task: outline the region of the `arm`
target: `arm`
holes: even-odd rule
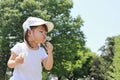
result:
[[[15,53],[11,53],[11,55],[9,59],[7,64],[9,68],[13,68],[19,64],[21,64],[25,61],[24,60],[21,56],[22,55],[16,55]]]
[[[53,48],[52,44],[49,42],[47,42],[46,47],[48,53],[48,57],[43,60],[43,66],[44,66],[46,70],[51,70],[53,66],[53,53],[52,55]]]

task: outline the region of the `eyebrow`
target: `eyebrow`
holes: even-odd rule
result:
[[[46,32],[45,33],[46,35],[48,32],[47,33],[46,30],[37,29],[40,31]]]

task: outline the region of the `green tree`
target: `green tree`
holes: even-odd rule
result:
[[[73,65],[75,65],[75,68],[73,72],[73,79],[75,80],[79,79],[80,78],[86,78],[90,76],[90,69],[92,65],[94,57],[96,57],[95,53],[91,52],[91,49],[90,51],[87,47],[82,53],[81,51],[77,54],[79,55],[74,58],[78,60],[74,61],[77,63]],[[74,79],[74,78],[75,78],[76,79]]]
[[[120,62],[119,64],[120,60],[120,53],[119,55],[120,51],[120,35],[116,36],[114,36],[114,40],[115,44],[114,48],[115,54],[114,53],[113,63],[111,67],[112,69],[113,67],[113,71],[109,72],[112,77],[113,78],[109,78],[109,80],[119,80],[120,76],[120,66],[119,68]]]
[[[114,56],[115,52],[114,54],[114,48],[115,42],[114,41],[114,37],[108,37],[106,40],[105,46],[104,44],[99,50],[103,52],[102,53],[99,58],[99,55],[98,57],[94,59],[92,68],[91,69],[91,76],[90,74],[91,78],[93,77],[95,80],[111,80],[108,78],[112,78],[112,75],[111,77],[110,72],[114,71],[113,70],[112,66],[111,68],[113,61]]]
[[[77,18],[72,18],[72,16],[70,16],[70,9],[72,8],[73,4],[71,0],[29,0],[0,0],[0,19],[1,23],[0,32],[0,46],[1,50],[0,54],[1,66],[2,66],[0,72],[1,73],[0,78],[1,80],[5,80],[5,73],[7,69],[7,65],[6,65],[9,55],[10,57],[10,53],[9,49],[17,42],[22,42],[23,40],[23,35],[22,24],[25,20],[27,17],[32,16],[40,17],[46,20],[48,20],[52,21],[55,25],[55,29],[50,33],[48,35],[52,37],[52,42],[54,46],[54,66],[51,72],[50,70],[50,74],[51,73],[58,76],[60,80],[61,77],[66,77],[67,74],[70,78],[70,75],[74,73],[73,72],[75,68],[73,64],[75,63],[75,58],[78,53],[78,51],[82,51],[84,50],[85,42],[84,38],[85,40],[84,34],[81,30],[81,28],[83,25],[83,21],[80,16],[76,17]]]
[[[74,70],[73,64],[74,60],[74,58],[77,54],[77,51],[83,49],[82,47],[84,46],[84,39],[83,41],[84,37],[83,34],[80,30],[80,25],[81,21],[80,23],[81,18],[79,18],[76,20],[71,20],[68,18],[64,16],[63,18],[62,16],[61,22],[62,20],[66,22],[62,23],[64,24],[59,26],[63,28],[58,29],[59,35],[57,32],[57,36],[54,38],[57,38],[57,40],[53,39],[54,41],[53,40],[55,47],[56,45],[55,50],[57,51],[54,57],[55,61],[54,61],[55,63],[52,73],[57,75],[59,78],[65,75],[65,76],[69,76],[70,78],[70,74],[71,76],[73,70]],[[68,24],[69,23],[71,24]]]

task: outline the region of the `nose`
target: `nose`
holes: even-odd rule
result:
[[[42,34],[45,40],[47,38],[46,34]]]

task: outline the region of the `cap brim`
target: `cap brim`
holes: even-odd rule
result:
[[[48,32],[52,31],[54,27],[53,23],[51,22],[46,22],[46,25],[48,29]]]

